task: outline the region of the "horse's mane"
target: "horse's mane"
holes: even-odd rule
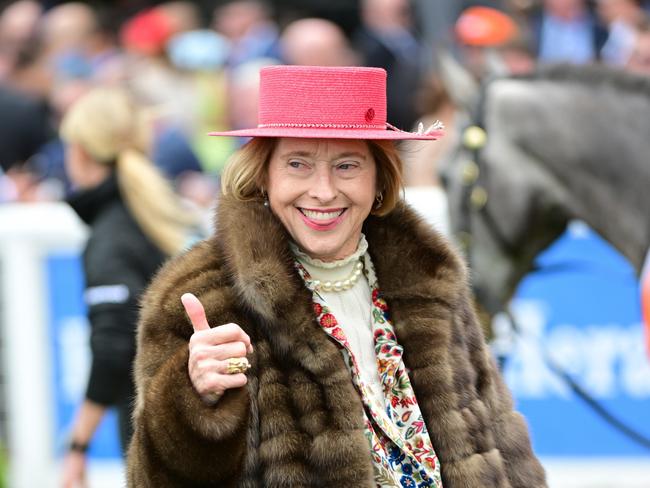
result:
[[[609,88],[619,91],[644,95],[650,98],[650,77],[640,75],[596,64],[579,66],[567,64],[541,66],[531,74],[516,76],[512,78],[536,81],[552,81],[574,83],[600,88]]]

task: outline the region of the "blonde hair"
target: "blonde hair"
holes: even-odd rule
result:
[[[160,249],[168,255],[176,254],[186,245],[189,227],[197,223],[195,215],[184,207],[170,184],[163,175],[146,156],[151,138],[151,126],[144,111],[138,107],[124,89],[103,87],[94,89],[80,98],[67,112],[60,126],[61,136],[65,142],[79,144],[98,164],[115,165],[118,187],[128,209],[147,237]]]
[[[269,162],[277,143],[277,138],[254,138],[230,157],[221,178],[222,193],[241,201],[261,200]],[[378,140],[367,140],[368,146],[377,166],[377,190],[382,196],[380,204],[374,208],[371,213],[380,216],[386,215],[392,211],[401,197],[401,192],[403,184],[402,171],[402,162],[397,149],[392,141]]]

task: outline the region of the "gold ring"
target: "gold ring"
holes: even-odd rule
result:
[[[227,374],[232,374],[245,373],[251,366],[246,358],[229,358],[227,361]]]

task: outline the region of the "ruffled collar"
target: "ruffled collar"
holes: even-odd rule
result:
[[[291,250],[297,259],[303,264],[307,264],[310,268],[329,269],[327,270],[346,267],[351,263],[356,262],[367,252],[368,244],[365,236],[362,232],[356,251],[349,256],[332,262],[325,262],[319,259],[312,258],[302,251],[294,242],[290,242],[290,246]]]
[[[290,243],[291,250],[296,260],[307,272],[311,279],[310,283],[321,283],[326,287],[331,286],[327,284],[341,283],[342,289],[334,289],[336,293],[350,289],[348,287],[352,281],[352,288],[360,276],[358,266],[363,256],[367,254],[368,244],[365,237],[362,233],[356,251],[350,255],[342,259],[331,262],[325,262],[319,259],[312,258],[302,251],[298,247],[294,242]],[[321,292],[329,292],[324,287]]]

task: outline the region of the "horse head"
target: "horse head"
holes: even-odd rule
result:
[[[452,230],[465,254],[470,269],[472,285],[478,302],[491,316],[501,310],[513,295],[519,281],[531,270],[535,256],[560,235],[569,221],[569,196],[545,174],[537,170],[538,162],[515,145],[507,136],[507,128],[499,124],[493,127],[494,113],[486,115],[485,124],[466,126],[455,156],[442,170],[442,176],[447,192]]]
[[[639,268],[649,244],[650,232],[648,225],[650,168],[647,157],[650,141],[650,80],[631,77],[626,74],[595,68],[557,67],[526,77],[499,78],[485,84],[479,94],[475,94],[473,108],[455,154],[440,170],[448,195],[452,228],[465,251],[478,301],[492,314],[502,309],[514,292],[518,283],[533,266],[535,257],[561,234],[570,218],[583,219],[625,255]]]

